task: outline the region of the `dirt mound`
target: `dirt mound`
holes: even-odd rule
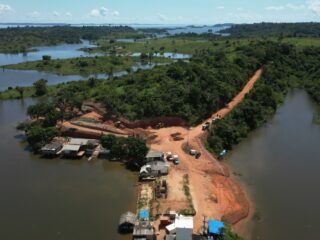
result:
[[[149,127],[156,128],[160,126],[161,127],[181,126],[187,126],[187,124],[183,119],[176,117],[157,117],[153,118],[149,118],[140,120],[132,121],[122,118],[119,119],[124,126],[128,128],[147,128]]]

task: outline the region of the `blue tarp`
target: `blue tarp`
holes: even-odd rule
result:
[[[224,229],[224,223],[219,221],[213,220],[208,220],[208,233],[211,234],[220,235],[222,232],[223,227]]]
[[[147,210],[141,210],[139,214],[139,218],[142,219],[146,220],[149,219],[149,211]]]

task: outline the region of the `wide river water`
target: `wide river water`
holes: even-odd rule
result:
[[[15,124],[25,119],[26,108],[35,101],[31,99],[13,100],[0,101],[0,130],[1,134],[0,143],[0,239],[19,239],[32,240],[37,239],[58,240],[84,239],[105,240],[130,239],[130,236],[120,236],[117,232],[118,221],[121,214],[127,210],[135,211],[136,190],[134,186],[137,182],[138,178],[136,174],[127,170],[120,164],[102,160],[97,160],[90,162],[84,159],[77,161],[57,159],[49,160],[36,157],[28,151],[25,144],[21,143],[21,134],[15,130]]]
[[[278,110],[276,114],[268,124],[253,133],[233,150],[227,160],[235,173],[243,175],[239,179],[248,190],[256,209],[254,218],[249,225],[249,239],[271,240],[320,239],[320,206],[320,189],[319,185],[320,179],[319,171],[320,167],[320,126],[313,123],[313,118],[317,111],[317,107],[305,92],[297,90],[288,94],[283,105]]]

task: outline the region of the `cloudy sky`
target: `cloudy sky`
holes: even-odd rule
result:
[[[32,22],[37,23],[41,22],[87,23],[150,23],[154,24],[158,23],[163,24],[210,24],[230,22],[235,23],[248,23],[265,21],[280,22],[320,21],[320,0],[222,0],[125,0],[111,0],[107,1],[95,0],[0,0],[0,22]]]

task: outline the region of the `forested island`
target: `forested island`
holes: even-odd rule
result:
[[[132,28],[125,26],[103,26],[93,27],[89,26],[77,27],[66,26],[44,27],[29,27],[9,27],[0,29],[0,53],[25,53],[29,51],[34,51],[33,48],[39,46],[54,45],[62,43],[79,43],[81,39],[89,40],[92,41],[107,36],[111,38],[142,37],[144,35],[139,34]]]

